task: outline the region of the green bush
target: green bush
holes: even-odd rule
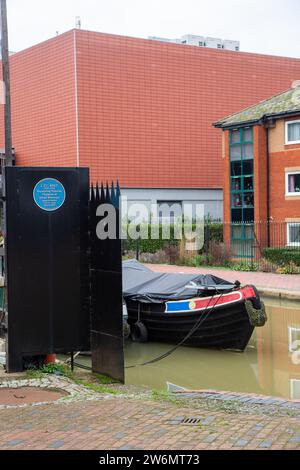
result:
[[[148,227],[148,239],[141,239],[137,240],[131,239],[129,235],[128,235],[127,239],[122,241],[122,247],[124,252],[129,251],[136,251],[137,247],[141,253],[155,253],[161,250],[167,249],[171,246],[179,246],[181,241],[175,238],[175,233],[176,225],[170,225],[170,239],[167,240],[163,238],[163,229],[162,225],[156,226],[149,224]],[[208,241],[223,242],[223,224],[218,222],[211,222],[205,225],[209,227],[207,234],[210,240]],[[159,234],[159,239],[151,239],[151,233],[153,228],[157,230]],[[195,231],[195,224],[191,224],[191,229]],[[139,231],[143,232],[143,229],[147,226],[141,226]],[[203,253],[204,249],[201,250]]]
[[[221,223],[217,223],[211,222],[213,223],[208,224],[209,229],[209,239],[210,241],[223,242],[223,224]]]
[[[161,250],[165,250],[171,246],[178,246],[180,241],[175,239],[174,234],[175,229],[173,224],[170,227],[170,239],[163,239],[163,226],[154,226],[149,224],[147,229],[147,226],[140,226],[140,231],[142,234],[147,230],[148,234],[148,238],[144,239],[145,238],[138,239],[138,240],[130,238],[130,234],[128,234],[127,239],[122,241],[122,245],[123,251],[136,251],[138,247],[139,252],[144,253],[156,253]],[[152,239],[151,236],[152,230],[156,230],[159,235],[159,239]],[[127,229],[128,232],[128,226]]]
[[[177,265],[182,266],[195,267],[199,267],[205,265],[205,263],[203,255],[194,255],[196,256],[187,257],[183,257],[178,259],[176,263]]]
[[[279,266],[289,265],[290,262],[293,262],[296,266],[300,267],[300,249],[288,248],[267,248],[263,250],[263,254],[264,258],[273,263]]]
[[[257,271],[259,270],[259,266],[258,263],[253,262],[249,261],[250,262],[245,262],[235,263],[230,265],[231,269],[235,271],[243,271],[250,272]]]

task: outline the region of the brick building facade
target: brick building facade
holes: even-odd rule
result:
[[[223,168],[221,154],[221,134],[210,125],[222,116],[231,113],[289,87],[293,81],[300,78],[300,59],[295,59],[205,48],[84,31],[73,30],[11,56],[11,76],[13,141],[18,165],[90,166],[92,180],[119,179],[123,192],[131,199],[141,199],[148,202],[183,201],[198,201],[205,203],[205,212],[215,217],[222,217]]]
[[[300,247],[300,87],[296,82],[294,87],[282,93],[215,123],[215,126],[223,129],[224,208],[225,241],[231,245],[237,255],[242,255],[247,244],[260,250],[266,247],[280,245],[291,247]]]

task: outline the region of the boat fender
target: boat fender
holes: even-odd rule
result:
[[[146,343],[148,340],[148,332],[146,327],[142,322],[138,321],[131,327],[131,338],[133,342],[142,343]]]
[[[130,326],[126,320],[124,320],[123,323],[123,335],[125,340],[129,339],[131,333],[131,329]]]
[[[258,309],[254,307],[252,300],[246,300],[245,303],[246,310],[248,314],[250,322],[251,325],[255,327],[260,327],[264,326],[267,320],[267,316],[265,308],[264,302],[260,302],[261,306],[262,307]]]
[[[261,309],[262,307],[262,303],[260,299],[259,293],[257,289],[254,285],[251,285],[251,286],[254,291],[256,295],[257,296],[251,299],[253,305],[255,309]]]

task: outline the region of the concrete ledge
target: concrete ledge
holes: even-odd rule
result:
[[[268,297],[291,300],[300,301],[300,291],[298,291],[279,289],[271,288],[257,287],[259,294],[263,296]]]

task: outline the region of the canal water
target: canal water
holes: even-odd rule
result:
[[[146,385],[156,389],[167,390],[170,383],[193,390],[206,389],[214,389],[226,391],[247,392],[277,396],[289,398],[300,399],[300,302],[282,301],[275,299],[265,299],[268,317],[268,323],[262,328],[256,328],[247,348],[243,353],[183,347],[177,350],[170,356],[154,364],[126,369],[126,384]],[[138,344],[128,341],[125,347],[126,366],[140,364],[157,357],[171,349],[173,345],[154,343]],[[90,359],[81,357],[77,362],[89,363]]]

